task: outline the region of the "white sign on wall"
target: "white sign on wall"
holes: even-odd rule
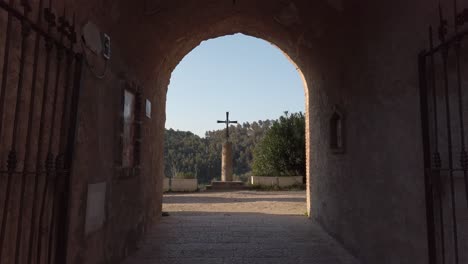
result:
[[[147,118],[151,118],[151,114],[152,108],[151,103],[147,98],[146,100],[146,114]]]
[[[105,220],[105,211],[106,189],[107,185],[104,181],[104,183],[90,184],[88,185],[87,202],[86,217],[85,232],[87,235],[94,232],[99,230],[103,227]]]

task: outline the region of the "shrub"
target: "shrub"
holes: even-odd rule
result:
[[[261,142],[255,147],[253,161],[253,174],[257,176],[305,176],[305,117],[301,112],[290,114],[286,113],[277,120],[274,123]]]
[[[190,172],[177,172],[176,176],[175,177],[175,178],[182,179],[195,179],[196,177],[194,173]]]

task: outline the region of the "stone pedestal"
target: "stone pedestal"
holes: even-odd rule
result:
[[[232,149],[232,143],[228,141],[223,144],[222,153],[222,176],[221,180],[224,182],[229,182],[233,181],[233,170]]]

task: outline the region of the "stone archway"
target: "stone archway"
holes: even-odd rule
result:
[[[242,34],[244,36],[254,38],[260,41],[264,41],[280,51],[288,62],[295,68],[297,73],[299,77],[302,82],[302,88],[304,92],[305,104],[309,101],[309,90],[307,82],[304,75],[302,71],[286,52],[285,52],[280,48],[273,43],[267,41],[258,37],[250,35],[243,34],[239,32],[229,33],[229,35]],[[306,135],[306,145],[304,146],[307,150],[306,155],[306,169],[307,173],[304,175],[309,183],[310,175],[309,170],[308,170],[310,159],[309,160],[310,154],[307,152],[311,150],[310,149],[308,142],[310,142],[310,135],[308,130],[305,131]],[[309,184],[307,184],[307,212],[310,217],[310,193]],[[220,35],[216,34],[215,36],[207,39],[203,40],[199,43],[200,45],[204,42],[219,39],[217,38],[222,38],[228,35]],[[308,110],[307,108],[305,111],[306,128],[309,127]],[[186,54],[183,57],[177,64],[190,53],[190,52],[198,47],[198,45],[194,47]],[[284,91],[287,93],[287,90]]]
[[[149,225],[161,212],[163,169],[163,138],[164,132],[166,95],[171,73],[184,56],[205,40],[235,33],[241,33],[268,41],[278,47],[300,71],[305,85],[306,113],[308,196],[308,213],[313,210],[311,182],[316,182],[310,178],[313,160],[310,147],[323,139],[312,137],[311,126],[320,123],[319,112],[322,106],[316,105],[313,109],[312,94],[318,99],[326,82],[330,91],[339,84],[339,70],[338,57],[342,51],[335,47],[339,43],[341,28],[336,27],[337,21],[330,18],[346,15],[340,10],[327,3],[317,3],[312,14],[303,14],[309,5],[307,1],[275,2],[262,0],[254,2],[238,1],[212,2],[186,1],[182,4],[170,1],[162,1],[145,11],[141,5],[124,1],[113,3],[110,7],[111,13],[98,13],[104,8],[96,3],[97,23],[102,31],[107,32],[112,38],[114,56],[105,82],[118,86],[123,82],[132,82],[141,87],[142,99],[149,99],[152,104],[152,119],[143,119],[141,154],[141,172],[138,179],[126,179],[138,185],[133,187],[132,192],[137,188],[139,195],[130,199],[139,201],[132,208],[133,213],[129,215],[126,209],[129,205],[121,203],[121,193],[115,192],[108,197],[109,203],[116,210],[112,213],[125,219],[126,225],[118,224],[118,221],[107,221],[108,234],[132,232],[132,236],[125,239],[112,239],[107,242],[107,248],[130,248]],[[93,97],[93,92],[88,90],[84,97],[90,99],[82,104],[80,125],[81,135],[90,135],[79,143],[75,175],[85,174],[89,171],[86,153],[96,147],[90,142],[100,140],[105,149],[114,148],[115,143],[109,138],[104,138],[93,133],[106,123],[111,128],[110,121],[92,124],[85,116],[95,116],[94,113],[104,111],[109,116],[115,115],[108,109],[97,109],[96,100],[106,100],[103,95],[112,93],[112,88],[107,85],[100,93],[100,97]],[[111,172],[100,164],[94,164],[101,176],[90,181],[98,182],[116,177]],[[76,190],[75,207],[83,207],[78,199],[80,193],[85,193],[86,185],[83,179],[76,178],[76,184],[82,186],[82,191]],[[122,192],[130,191],[121,180],[108,183],[109,188],[118,188]],[[88,75],[85,81],[84,87],[100,85],[100,81]],[[89,258],[103,253],[97,247],[86,251]],[[83,224],[78,221],[72,221],[72,230],[83,230]],[[101,152],[99,160],[109,160],[109,155]],[[79,219],[84,212],[76,211],[71,215]],[[72,255],[80,254],[74,248]],[[118,106],[113,106],[114,112],[118,110]],[[103,239],[96,235],[94,239]]]
[[[304,83],[306,118],[307,178],[310,183],[311,141],[311,120],[310,113],[311,105],[309,96],[312,88],[307,84],[319,85],[324,79],[318,76],[324,75],[316,65],[325,65],[322,70],[334,68],[336,58],[340,53],[331,53],[319,52],[319,50],[332,49],[333,44],[340,42],[334,39],[339,37],[334,30],[325,33],[330,24],[314,18],[312,23],[308,25],[308,21],[300,21],[298,7],[294,4],[277,3],[273,11],[269,10],[264,12],[275,12],[262,19],[257,19],[257,10],[246,4],[240,8],[230,9],[229,5],[221,6],[225,15],[218,14],[217,20],[205,19],[205,15],[211,12],[206,9],[193,20],[200,21],[200,25],[189,28],[182,28],[182,32],[175,33],[168,41],[169,48],[161,44],[165,49],[164,55],[158,64],[154,65],[151,72],[152,77],[147,80],[149,85],[155,87],[158,92],[154,96],[154,101],[165,107],[165,101],[166,95],[161,93],[166,92],[172,72],[185,55],[195,48],[203,41],[232,34],[239,33],[262,39],[278,47],[298,70]],[[337,11],[326,4],[321,7],[325,13],[336,15]],[[310,184],[308,185],[308,213],[311,214],[311,207]],[[157,109],[158,114],[164,112],[161,107]],[[314,35],[318,40],[311,39],[309,35]],[[162,125],[158,123],[158,130],[163,129]],[[250,10],[245,15],[242,9]],[[157,149],[161,149],[163,145],[158,145]],[[332,74],[339,74],[334,69]],[[333,79],[336,83],[339,78]],[[161,120],[166,119],[162,115]],[[216,6],[212,8],[221,8]]]

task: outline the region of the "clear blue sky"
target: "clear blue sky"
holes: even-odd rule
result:
[[[172,128],[176,130],[190,131],[203,137],[207,130],[223,129],[223,124],[216,124],[216,120],[224,120],[226,111],[230,111],[230,117],[242,123],[268,119],[277,119],[284,111],[295,112],[304,111],[305,99],[303,84],[298,72],[279,49],[265,41],[240,34],[205,41],[183,59],[172,74],[167,96],[166,123],[166,128]]]

